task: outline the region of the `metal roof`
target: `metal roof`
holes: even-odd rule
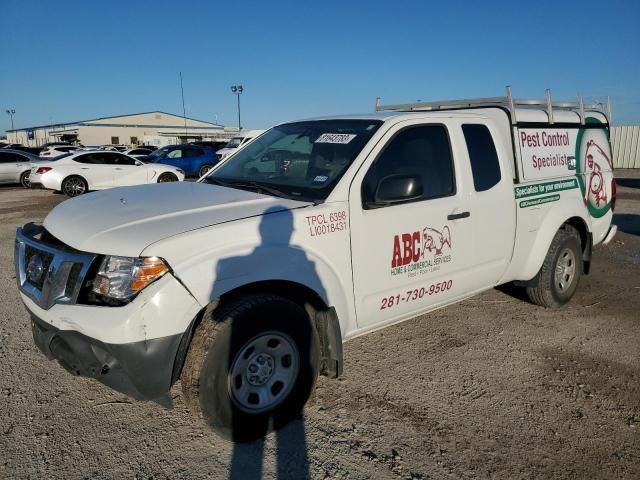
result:
[[[119,115],[102,117],[78,121],[72,122],[58,123],[13,129],[6,130],[6,132],[14,132],[47,128],[53,128],[72,125],[87,125],[91,122],[133,116],[152,114],[162,114],[167,115],[181,119],[185,118],[189,120],[206,123],[216,127],[224,128],[224,126],[215,123],[183,116],[161,111],[150,111],[146,112],[142,112]],[[154,129],[156,127],[172,128],[176,126],[153,125]],[[117,126],[137,126],[133,124],[119,125]]]

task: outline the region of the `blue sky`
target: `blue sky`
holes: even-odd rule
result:
[[[0,132],[11,126],[5,108],[16,108],[15,128],[153,110],[182,114],[178,72],[183,71],[187,116],[232,125],[237,123],[235,98],[228,87],[235,83],[243,83],[242,108],[243,127],[260,128],[283,121],[327,114],[371,111],[377,95],[387,102],[503,95],[505,84],[511,84],[517,97],[541,97],[548,86],[556,99],[574,98],[579,91],[587,98],[612,95],[614,124],[640,124],[640,1],[497,2],[364,1],[280,2],[185,1],[60,1],[0,0],[0,109]]]

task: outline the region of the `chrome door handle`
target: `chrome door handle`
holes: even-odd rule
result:
[[[470,217],[470,212],[468,211],[466,212],[464,212],[456,214],[450,214],[447,216],[447,220],[454,220],[466,218]]]

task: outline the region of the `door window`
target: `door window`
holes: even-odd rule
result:
[[[182,156],[185,157],[196,157],[204,155],[204,154],[203,150],[196,148],[188,148],[186,149],[182,149]]]
[[[13,153],[9,153],[4,152],[0,153],[0,163],[12,163],[17,161],[20,159],[16,159],[16,157]]]
[[[114,158],[117,154],[109,152],[95,152],[75,157],[73,160],[79,163],[99,165],[112,165],[116,163]]]
[[[177,149],[170,151],[166,156],[166,158],[175,159],[177,159],[182,158],[183,154],[181,149]]]
[[[417,177],[421,182],[423,189],[422,196],[407,201],[418,201],[448,196],[455,193],[454,174],[449,140],[446,128],[441,125],[409,127],[399,132],[388,144],[380,155],[371,166],[363,180],[362,187],[363,208],[368,209],[367,204],[374,201],[376,192],[381,180],[392,175],[405,175]]]
[[[104,162],[101,153],[91,153],[89,154],[81,155],[72,159],[76,162],[86,164],[103,164]]]
[[[125,155],[117,154],[115,154],[115,164],[120,165],[135,165],[135,160],[132,158]]]
[[[487,191],[500,182],[501,176],[500,166],[494,142],[492,138],[489,130],[485,125],[477,124],[468,124],[462,126],[463,132],[467,146],[472,170],[475,190],[478,192]]]

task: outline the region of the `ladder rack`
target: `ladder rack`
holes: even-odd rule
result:
[[[606,97],[604,104],[601,102],[585,104],[582,95],[578,94],[578,102],[561,101],[553,103],[550,89],[546,89],[544,99],[517,99],[513,98],[511,86],[506,86],[506,96],[429,102],[421,102],[391,105],[380,105],[380,97],[376,97],[375,112],[388,111],[428,111],[488,106],[498,106],[505,107],[510,111],[512,124],[516,124],[516,106],[531,107],[545,107],[550,124],[554,124],[554,109],[573,111],[579,115],[581,125],[585,123],[585,110],[597,110],[605,115],[610,126],[611,123],[611,109],[610,96]]]

